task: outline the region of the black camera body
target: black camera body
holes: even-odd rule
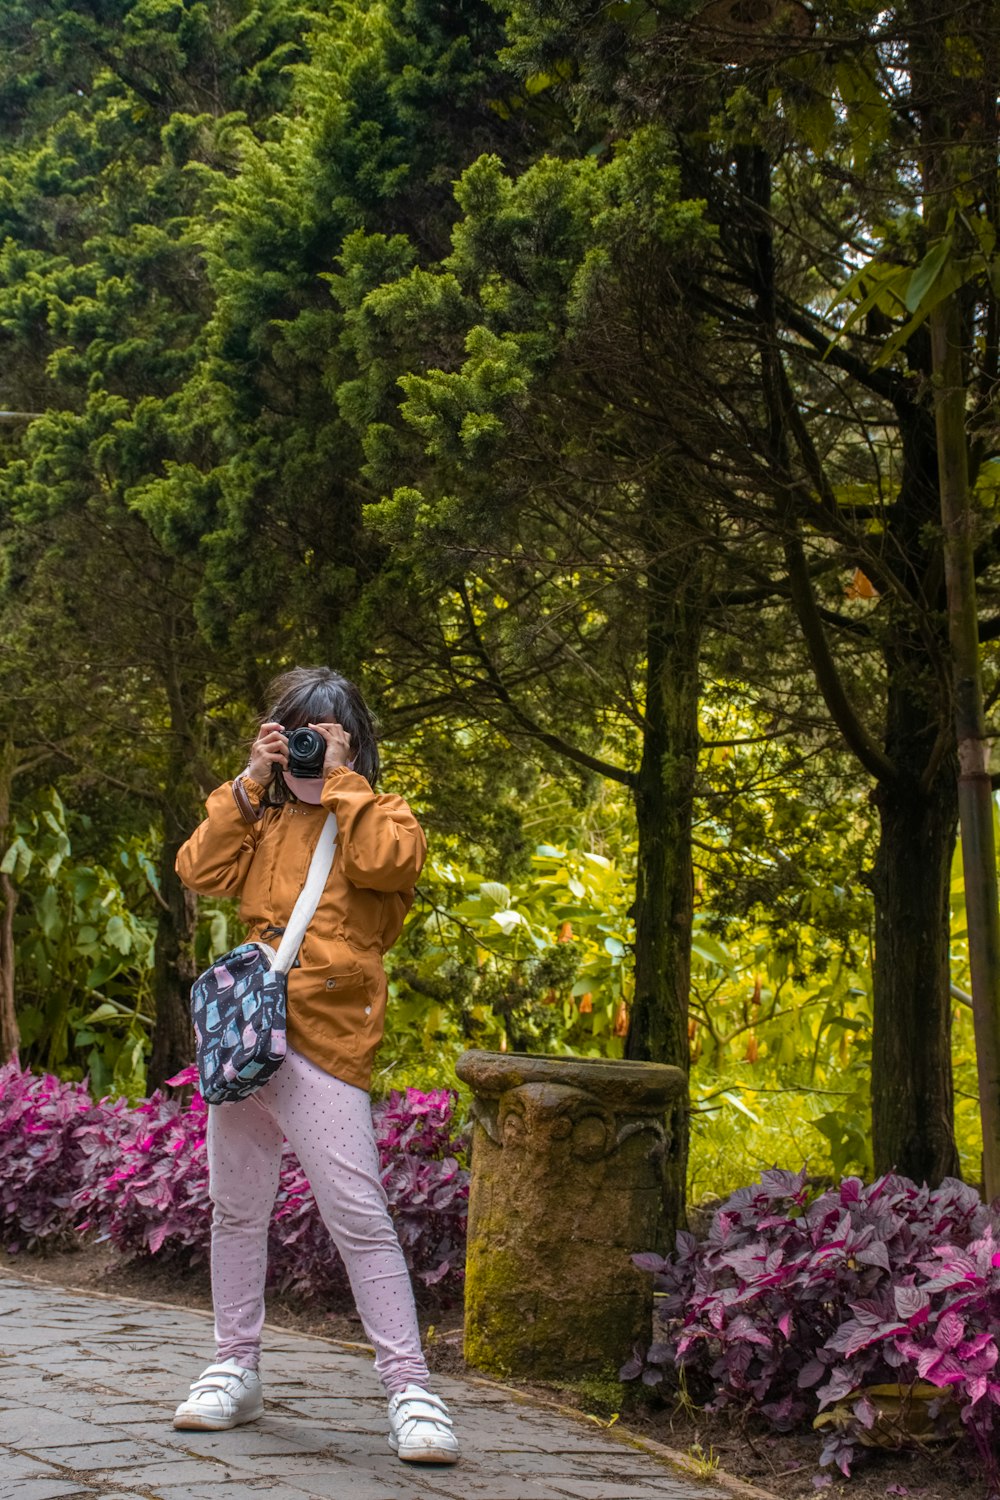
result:
[[[287,737],[288,749],[288,760],[287,771],[290,775],[304,779],[319,779],[322,775],[326,749],[326,739],[316,730],[304,726],[290,731]]]

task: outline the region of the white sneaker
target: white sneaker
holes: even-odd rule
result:
[[[387,1406],[390,1428],[389,1445],[401,1460],[412,1462],[454,1463],[459,1455],[459,1443],[452,1430],[453,1424],[445,1403],[437,1396],[414,1384],[409,1384],[404,1391],[391,1397]]]
[[[225,1430],[254,1420],[263,1414],[264,1406],[260,1379],[256,1371],[242,1367],[232,1359],[222,1363],[210,1365],[191,1386],[188,1398],[177,1407],[172,1424],[176,1429]]]

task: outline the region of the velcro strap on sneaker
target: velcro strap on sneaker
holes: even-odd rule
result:
[[[228,1392],[232,1392],[234,1388],[242,1387],[244,1383],[241,1377],[232,1370],[223,1370],[214,1372],[206,1371],[190,1387],[191,1393],[210,1390],[222,1390]]]
[[[432,1398],[428,1399],[415,1397],[402,1399],[397,1409],[397,1417],[402,1422],[417,1420],[428,1420],[441,1425],[451,1427],[454,1423],[442,1405]]]

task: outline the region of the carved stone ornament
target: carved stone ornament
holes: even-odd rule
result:
[[[465,1354],[469,1362],[495,1374],[561,1378],[617,1371],[636,1340],[649,1337],[652,1294],[649,1278],[631,1265],[630,1254],[655,1247],[662,1202],[662,1166],[670,1145],[664,1115],[685,1090],[682,1071],[658,1064],[471,1051],[461,1056],[455,1071],[474,1089],[474,1133],[467,1261]]]

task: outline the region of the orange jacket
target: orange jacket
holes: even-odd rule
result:
[[[247,938],[278,945],[271,928],[283,928],[300,893],[327,811],[337,817],[338,837],[331,874],[288,981],[288,1038],[290,1045],[325,1071],[361,1089],[369,1089],[374,1055],[383,1034],[387,991],[382,955],[399,936],[425,856],[427,840],[406,802],[400,796],[375,793],[364,777],[343,767],[326,776],[320,806],[292,802],[266,811],[259,822],[248,825],[237,805],[229,781],[211,793],[206,802],[208,815],[180,850],[175,868],[186,887],[204,896],[240,897],[240,916],[247,926]]]

